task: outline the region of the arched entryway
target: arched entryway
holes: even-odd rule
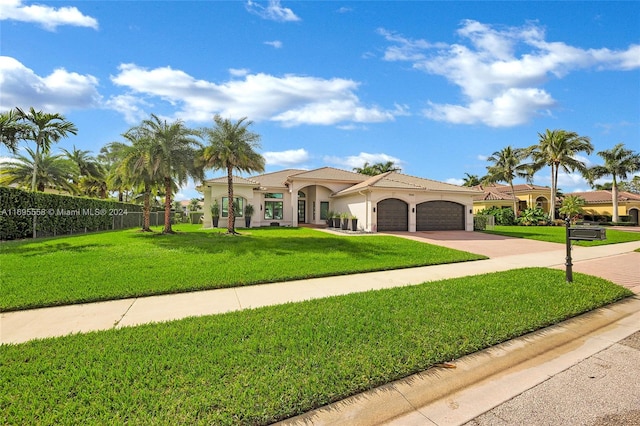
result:
[[[465,209],[463,205],[454,202],[437,200],[425,202],[418,204],[416,208],[416,231],[422,231],[445,230],[465,230]]]
[[[639,210],[635,208],[629,210],[629,214],[631,222],[635,222],[636,226],[640,225],[639,220]]]
[[[377,231],[408,231],[408,204],[401,200],[392,198],[383,200],[377,203]]]

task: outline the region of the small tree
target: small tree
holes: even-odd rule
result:
[[[578,196],[572,195],[567,195],[562,201],[562,205],[558,212],[565,215],[570,218],[573,223],[578,219],[579,215],[585,214],[583,207],[585,203],[585,200]]]

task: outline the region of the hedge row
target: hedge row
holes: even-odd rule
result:
[[[0,240],[22,239],[32,237],[35,220],[36,237],[52,236],[65,234],[129,228],[141,226],[142,222],[142,206],[105,200],[75,197],[62,195],[26,191],[14,188],[0,187]],[[163,224],[163,213],[153,213],[152,218],[152,225],[158,225]]]

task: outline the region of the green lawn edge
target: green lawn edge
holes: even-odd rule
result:
[[[199,225],[176,225],[177,235],[169,235],[142,233],[135,230],[116,231],[36,240],[0,242],[0,285],[3,290],[0,296],[0,311],[4,312],[54,306],[204,290],[407,268],[484,259],[484,256],[418,242],[394,236],[371,235],[353,236],[334,235],[316,230],[303,228],[262,228],[240,229],[241,236],[227,236],[222,229],[204,229]]]
[[[502,226],[496,225],[493,229],[480,231],[489,234],[491,234],[549,242],[566,244],[566,228],[561,226]],[[598,241],[572,241],[572,244],[586,247],[613,244],[636,241],[640,241],[640,232],[636,232],[613,229],[606,227],[606,233],[607,239]]]
[[[603,279],[576,273],[573,283],[565,283],[564,271],[542,268],[530,268],[427,283],[421,285],[368,292],[196,318],[33,341],[17,345],[2,345],[0,355],[4,378],[0,383],[0,422],[4,424],[178,424],[263,425],[288,418],[474,352],[630,296],[632,292]]]

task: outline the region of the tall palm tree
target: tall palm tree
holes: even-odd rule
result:
[[[49,153],[37,152],[26,146],[28,156],[16,155],[14,160],[3,162],[0,174],[0,184],[9,185],[17,185],[18,187],[29,188],[33,183],[33,176],[34,170],[37,170],[36,179],[36,189],[41,192],[48,188],[54,188],[66,191],[70,193],[77,193],[77,188],[72,181],[74,174],[74,164],[60,155],[50,155]]]
[[[141,136],[151,141],[151,156],[153,163],[153,167],[162,176],[165,195],[165,220],[163,233],[173,233],[171,221],[172,196],[174,192],[174,188],[186,184],[189,177],[199,181],[203,179],[202,169],[197,167],[195,163],[198,150],[201,146],[200,142],[194,138],[200,133],[186,127],[180,119],[170,124],[153,114],[143,122],[136,130]]]
[[[213,119],[215,124],[213,128],[202,129],[209,143],[202,151],[200,161],[204,168],[225,169],[227,173],[228,193],[228,218],[227,233],[235,235],[235,211],[233,189],[233,169],[242,172],[264,172],[265,159],[254,150],[260,148],[260,135],[250,131],[249,127],[253,122],[244,117],[233,123],[228,119],[224,119],[216,114]]]
[[[142,231],[147,232],[151,232],[150,225],[150,201],[152,191],[162,185],[162,178],[158,168],[159,162],[153,156],[153,141],[147,138],[142,137],[139,132],[131,130],[122,135],[131,145],[122,144],[121,148],[121,160],[114,169],[116,174],[121,177],[122,182],[135,189],[143,195],[143,218]]]
[[[584,152],[590,154],[594,149],[589,137],[581,136],[574,132],[562,130],[552,130],[546,129],[545,133],[538,133],[539,139],[538,144],[528,148],[531,154],[532,159],[531,170],[534,173],[544,167],[549,166],[551,170],[551,187],[550,216],[551,220],[555,219],[555,210],[557,191],[558,174],[560,169],[568,173],[578,171],[584,175],[587,175],[587,167],[585,163],[575,158],[577,154]]]
[[[17,117],[25,122],[27,129],[23,135],[23,139],[35,141],[36,149],[33,158],[34,160],[31,190],[35,191],[39,165],[40,153],[49,154],[51,143],[56,143],[69,134],[77,135],[77,129],[73,123],[66,121],[65,117],[57,113],[45,113],[42,111],[36,111],[32,106],[27,113],[20,108],[16,108]]]
[[[640,170],[640,154],[625,148],[623,143],[619,143],[611,149],[601,151],[597,153],[604,160],[604,164],[599,166],[595,166],[589,169],[590,179],[594,180],[606,176],[612,176],[612,182],[611,189],[613,208],[613,213],[612,222],[619,222],[618,205],[618,186],[619,180],[625,180],[628,175]]]
[[[508,146],[494,153],[487,159],[494,164],[487,166],[487,174],[483,179],[484,183],[489,183],[504,182],[509,184],[513,198],[513,212],[517,217],[517,199],[515,196],[513,181],[516,177],[525,178],[529,175],[528,165],[522,162],[528,157],[528,150],[520,148],[514,148]]]

